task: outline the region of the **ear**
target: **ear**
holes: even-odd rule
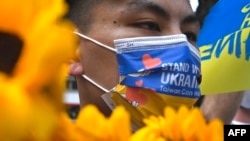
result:
[[[76,55],[77,53],[77,58],[75,60],[71,60],[69,67],[69,75],[76,76],[84,74],[84,71],[79,59],[79,51],[77,48]]]
[[[69,75],[76,76],[84,74],[83,68],[80,63],[79,61],[71,61],[69,68]]]

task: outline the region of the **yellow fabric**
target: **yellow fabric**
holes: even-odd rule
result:
[[[250,41],[250,15],[249,0],[243,7],[239,7],[238,2],[234,1],[235,3],[235,9],[231,10],[236,10],[232,15],[237,12],[238,16],[233,18],[243,17],[233,23],[227,23],[229,24],[228,28],[228,33],[224,35],[222,32],[227,29],[220,29],[216,33],[216,26],[210,35],[213,36],[212,34],[217,34],[221,35],[213,41],[212,40],[207,43],[203,43],[199,46],[202,58],[206,58],[201,63],[202,78],[201,89],[201,93],[204,95],[223,93],[237,91],[246,90],[250,89],[250,61],[249,57]],[[211,15],[207,25],[209,27],[214,24],[217,24],[216,19],[219,12],[223,14],[227,13],[226,10],[220,9],[221,10],[215,9],[211,11]],[[203,34],[204,37],[206,42],[206,38],[211,38]],[[228,20],[232,19],[227,17],[227,21]],[[201,37],[203,33],[201,29]],[[214,19],[214,22],[210,21]],[[206,24],[204,23],[204,29]],[[208,30],[210,34],[210,30]]]
[[[201,92],[206,95],[208,94],[225,93],[223,92],[237,91],[241,90],[250,89],[250,62],[244,59],[245,55],[244,57],[243,55],[241,59],[236,58],[224,51],[221,55],[220,58],[212,57],[211,60],[207,61],[202,61],[202,74],[203,80],[201,84]],[[246,40],[247,36],[249,39],[250,28],[246,28],[241,30],[242,34],[241,40]],[[202,56],[206,56],[205,50],[207,50],[213,46],[212,43],[211,45],[207,45],[202,47],[201,54]],[[246,52],[247,51],[243,50],[245,48],[246,44],[242,42],[242,52]],[[226,42],[231,35],[227,35],[224,39],[220,39],[220,40],[224,40]],[[228,48],[228,43],[224,48]],[[215,57],[215,54],[211,55]]]

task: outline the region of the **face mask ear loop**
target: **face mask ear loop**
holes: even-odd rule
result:
[[[106,45],[91,38],[85,35],[79,33],[75,31],[74,33],[81,37],[90,41],[94,43],[107,49],[111,51],[116,52],[116,49],[113,48]]]
[[[85,75],[82,75],[83,79],[84,78],[91,83],[100,89],[107,93],[110,91],[106,89],[101,86],[92,80],[92,79]]]

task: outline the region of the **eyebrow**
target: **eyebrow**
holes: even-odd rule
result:
[[[182,22],[183,23],[195,23],[195,21],[198,25],[199,23],[199,21],[197,16],[194,12],[193,14],[187,16],[187,18],[186,16]]]
[[[133,9],[135,5],[137,7],[135,8],[143,9],[147,9],[156,14],[162,17],[163,18],[168,19],[170,16],[168,12],[163,8],[159,5],[158,5],[155,3],[149,1],[143,0],[135,0],[132,2],[128,3],[128,5],[129,9]],[[195,13],[193,13],[191,14],[186,16],[182,21],[182,23],[197,23],[195,22],[199,23],[199,21]]]
[[[164,18],[168,18],[169,16],[169,14],[160,6],[152,2],[144,0],[135,0],[132,2],[128,3],[128,9],[133,9],[135,5],[135,7],[141,9],[145,9],[149,10],[154,13]]]

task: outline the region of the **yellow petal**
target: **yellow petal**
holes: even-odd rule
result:
[[[153,128],[144,127],[140,129],[134,133],[131,137],[129,141],[155,141],[157,139],[157,135],[154,133],[156,133],[155,130],[151,129]]]
[[[101,131],[102,128],[101,127],[105,126],[106,122],[107,124],[107,119],[105,118],[103,114],[100,113],[100,112],[95,106],[91,105],[87,105],[80,111],[76,122],[76,125],[83,130],[89,133],[90,134],[94,134],[92,135],[98,136],[103,133],[105,133],[105,131]]]
[[[31,8],[32,1],[30,0],[17,1],[13,0],[9,0],[7,1],[1,1],[0,4],[0,31],[8,32],[10,33],[14,33],[19,36],[20,36],[24,35],[22,30],[26,30],[27,28],[24,27],[29,27],[29,25],[25,25],[28,23],[28,20],[32,13],[30,12]]]
[[[116,141],[128,141],[131,135],[130,117],[128,112],[126,111],[124,107],[120,107],[119,105],[113,112],[109,120],[109,126],[112,126],[112,130],[111,130],[110,134],[114,134],[110,136],[114,136],[113,140]]]
[[[29,123],[29,119],[31,108],[30,102],[24,91],[18,86],[14,84],[9,83],[5,81],[1,78],[0,83],[0,114],[1,112],[0,121],[0,140],[19,140],[22,138],[24,138],[29,126],[27,123]]]
[[[189,140],[187,141],[196,140],[198,135],[199,134],[201,133],[199,132],[205,130],[206,124],[205,118],[204,117],[201,112],[198,108],[195,108],[191,110],[189,115],[186,118],[182,126],[182,133],[184,137],[184,140]]]
[[[131,135],[130,124],[129,114],[126,112],[124,107],[117,107],[113,112],[111,116],[112,117],[107,118],[102,114],[100,112],[96,107],[92,105],[88,105],[83,108],[80,112],[76,122],[78,132],[79,136],[82,140],[101,141],[99,140],[106,141],[128,141]]]
[[[204,133],[203,134],[200,138],[201,141],[222,141],[224,140],[224,136],[222,135],[224,135],[223,128],[223,122],[221,120],[217,119],[214,119],[212,120],[208,123],[206,132]]]

